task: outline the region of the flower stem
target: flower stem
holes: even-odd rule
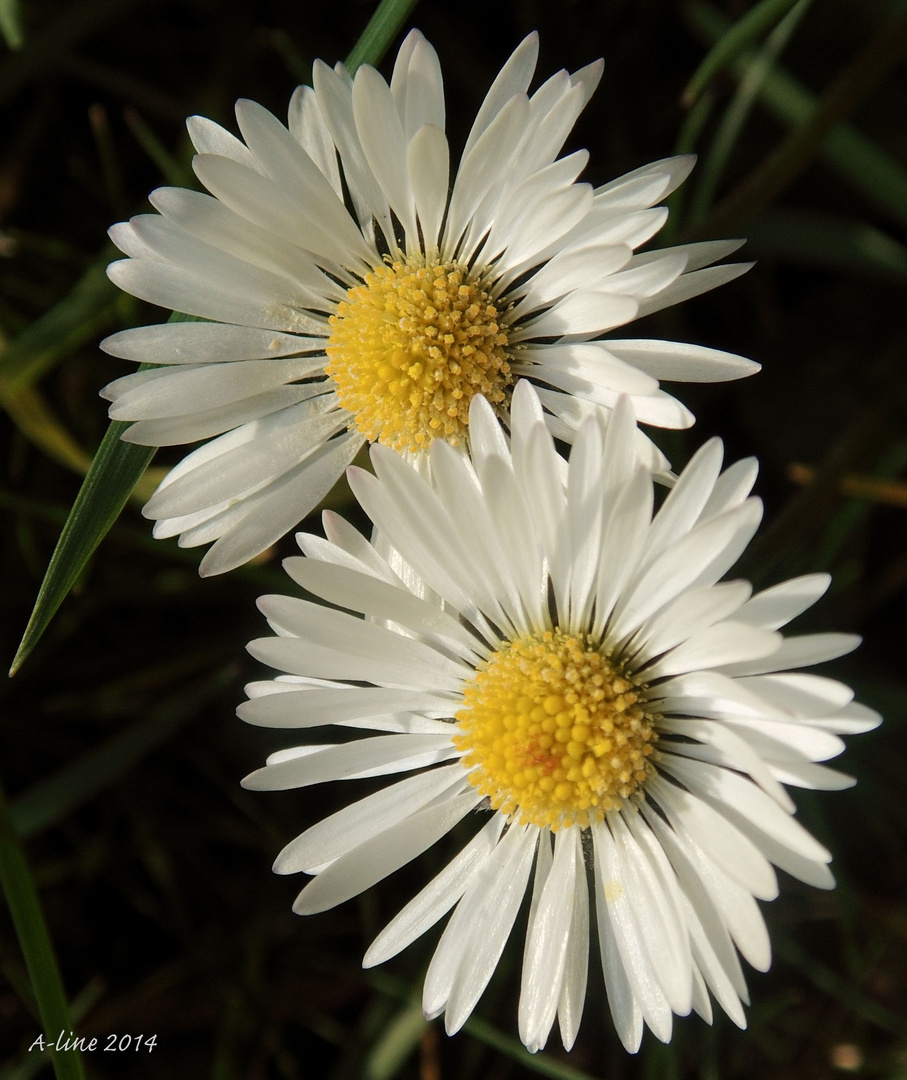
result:
[[[361,64],[377,64],[397,34],[418,0],[382,0],[345,62],[345,65],[351,76]]]

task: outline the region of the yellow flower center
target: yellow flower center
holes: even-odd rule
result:
[[[645,710],[643,690],[583,635],[556,630],[507,642],[479,670],[464,692],[464,707],[456,715],[461,733],[453,739],[471,772],[469,781],[490,799],[492,807],[520,821],[556,830],[567,825],[587,826],[630,797],[653,771],[649,759],[658,736],[653,727],[656,718]]]
[[[370,441],[379,441],[398,451],[420,450],[440,436],[455,445],[466,433],[470,400],[482,393],[494,406],[501,403],[512,380],[506,352],[507,338],[491,296],[477,283],[468,279],[465,268],[455,263],[428,262],[419,254],[400,262],[381,266],[366,276],[364,283],[351,289],[330,320],[332,331],[326,351],[330,362],[325,369],[335,382],[340,403],[355,416],[358,428]]]

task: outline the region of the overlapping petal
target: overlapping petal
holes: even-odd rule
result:
[[[111,416],[133,422],[126,439],[149,445],[175,445],[220,437],[216,452],[191,455],[179,470],[181,498],[176,508],[173,491],[151,501],[146,512],[157,521],[156,535],[179,535],[184,546],[216,542],[201,566],[204,573],[222,573],[257,555],[308,513],[336,479],[370,430],[345,405],[325,355],[340,303],[388,260],[420,259],[460,268],[495,301],[506,336],[510,373],[502,384],[496,419],[510,428],[512,379],[526,376],[541,387],[546,423],[554,435],[571,443],[585,416],[612,410],[622,392],[632,397],[639,420],[656,426],[686,427],[691,413],[659,386],[659,379],[706,380],[740,378],[758,367],[744,358],[680,342],[613,340],[615,330],[643,314],[728,281],[746,267],[710,265],[735,249],[726,241],[634,254],[663,225],[667,211],[657,206],[691,171],[690,156],[657,161],[595,190],[579,178],[588,154],[558,155],[599,80],[603,65],[555,74],[530,94],[539,46],[533,34],[519,46],[489,90],[458,161],[448,146],[443,82],[436,52],[416,30],[400,48],[389,85],[376,70],[363,65],[354,77],[316,61],[312,88],[300,87],[290,102],[287,127],[255,102],[238,101],[235,114],[242,140],[210,121],[193,116],[188,127],[197,151],[193,169],[209,194],[164,187],[150,196],[158,215],[141,215],[111,229],[111,236],[127,257],[111,266],[109,275],[121,288],[152,303],[213,322],[123,330],[103,347],[118,357],[169,366],[170,378],[129,375],[107,386]],[[278,433],[294,416],[301,401],[321,399],[330,419],[292,447]],[[259,441],[266,447],[276,437],[285,447],[250,483],[245,459]],[[649,463],[659,458],[653,445],[639,434],[636,453]],[[222,496],[212,499],[208,463],[216,461]],[[239,454],[221,452],[242,444]]]
[[[823,594],[828,576],[810,575],[755,593],[745,581],[718,581],[759,519],[750,461],[722,468],[722,446],[714,439],[695,456],[656,510],[654,475],[638,460],[631,404],[625,398],[608,418],[591,416],[578,432],[568,463],[557,457],[536,391],[522,381],[513,393],[514,437],[507,438],[484,399],[472,402],[470,454],[436,442],[423,469],[378,446],[372,449],[376,475],[353,470],[352,485],[380,531],[371,543],[333,515],[326,516],[327,539],[300,535],[306,558],[287,560],[292,578],[342,611],[273,596],[261,603],[279,636],[252,643],[253,654],[293,676],[253,685],[239,715],[252,723],[300,729],[351,726],[387,732],[336,745],[300,746],[278,754],[246,781],[253,788],[283,788],[340,778],[408,774],[311,828],[283,849],[275,868],[317,875],[296,903],[301,914],[340,902],[412,858],[456,823],[467,835],[457,856],[392,920],[365,955],[368,966],[388,959],[452,911],[426,975],[423,1004],[427,1017],[444,1013],[448,1032],[460,1029],[491,979],[523,903],[529,904],[518,1012],[520,1036],[532,1052],[543,1047],[557,1018],[567,1048],[576,1038],[586,988],[590,919],[594,910],[610,1008],[620,1040],[633,1053],[646,1025],[663,1041],[671,1037],[674,1016],[694,1011],[711,1023],[713,998],[738,1026],[744,1026],[747,993],[738,953],[759,971],[770,965],[770,943],[757,902],[778,895],[777,867],[816,887],[831,888],[830,853],[798,823],[786,785],[834,789],[852,781],[821,764],[844,749],[840,734],[868,730],[879,721],[841,682],[790,668],[824,661],[853,648],[856,639],[843,633],[785,637],[781,629]],[[564,815],[557,829],[489,808],[458,743],[466,688],[510,641],[555,629],[584,636],[637,684],[657,734],[652,769],[631,794],[582,824]]]

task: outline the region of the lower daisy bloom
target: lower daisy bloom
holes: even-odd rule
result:
[[[209,120],[190,118],[195,173],[209,193],[163,187],[150,196],[156,211],[114,226],[110,236],[128,258],[110,265],[109,275],[123,290],[143,299],[208,321],[134,328],[111,336],[102,345],[110,354],[158,366],[117,380],[104,389],[113,419],[132,422],[126,441],[158,446],[206,441],[171,471],[143,511],[156,521],[155,536],[179,536],[183,547],[215,542],[200,566],[203,574],[228,571],[270,546],[318,504],[366,440],[418,455],[436,438],[463,442],[472,395],[484,394],[506,426],[512,389],[519,376],[536,380],[552,433],[569,442],[585,414],[612,408],[621,392],[631,395],[640,421],[658,426],[684,427],[692,415],[659,386],[659,380],[717,381],[750,375],[759,365],[738,356],[681,342],[619,338],[616,327],[729,281],[748,265],[711,265],[739,247],[737,241],[719,241],[635,254],[664,224],[668,212],[658,204],[690,173],[690,156],[657,161],[595,189],[579,180],[588,152],[557,156],[601,76],[601,63],[553,76],[529,95],[539,44],[533,34],[519,46],[489,89],[457,166],[451,170],[441,69],[432,46],[415,30],[400,48],[390,84],[366,65],[354,77],[317,61],[312,83],[293,94],[286,127],[258,104],[240,100],[235,111],[244,142]]]
[[[365,966],[385,962],[453,910],[427,971],[423,1003],[427,1017],[444,1014],[449,1033],[464,1025],[494,971],[527,890],[531,895],[518,1013],[520,1037],[531,1051],[544,1047],[556,1017],[567,1048],[575,1042],[587,984],[590,918],[595,917],[610,1010],[625,1048],[638,1049],[644,1022],[662,1041],[670,1039],[673,1013],[712,1017],[711,995],[741,1028],[747,995],[738,952],[759,971],[770,966],[769,939],[756,901],[777,895],[774,865],[819,888],[833,887],[829,852],[798,823],[785,786],[836,789],[853,781],[819,763],[843,750],[841,734],[870,730],[880,720],[836,680],[792,670],[847,654],[859,640],[841,632],[784,637],[778,630],[814,602],[830,583],[823,573],[794,579],[754,595],[746,581],[720,581],[747,545],[761,518],[760,502],[749,496],[757,468],[747,459],[721,472],[722,444],[713,439],[697,453],[654,514],[652,475],[636,460],[632,409],[624,399],[608,421],[592,416],[580,428],[568,464],[557,455],[536,392],[525,381],[515,387],[510,444],[488,402],[476,396],[470,410],[470,455],[438,440],[429,451],[429,477],[385,446],[372,447],[375,475],[351,468],[350,484],[383,539],[381,550],[333,513],[324,514],[327,539],[299,533],[303,554],[284,563],[291,578],[333,608],[287,596],[264,596],[259,604],[277,635],[250,643],[251,654],[286,675],[252,684],[238,714],[251,724],[292,729],[331,728],[345,739],[280,751],[243,783],[263,791],[410,773],[306,830],[278,855],[275,871],[315,875],[293,905],[300,915],[326,910],[360,893],[423,852],[464,819],[479,828],[454,859],[391,922],[366,952]]]

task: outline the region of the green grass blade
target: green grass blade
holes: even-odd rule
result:
[[[531,1054],[518,1040],[500,1031],[492,1024],[473,1015],[464,1025],[463,1030],[474,1038],[516,1062],[530,1072],[557,1080],[596,1080],[589,1074],[542,1052]],[[373,969],[366,972],[367,981],[380,993],[416,1005],[418,998],[414,991],[401,980],[380,970]]]
[[[694,239],[701,235],[724,235],[770,203],[796,179],[815,157],[822,142],[835,125],[850,115],[907,53],[907,15],[889,22],[863,46],[827,87],[806,120],[788,133],[757,167],[712,209],[703,227],[693,226],[686,239]]]
[[[19,335],[0,353],[0,388],[11,393],[32,384],[61,360],[94,338],[110,325],[120,293],[106,275],[106,266],[113,251],[112,247],[91,265],[69,294]]]
[[[33,988],[43,1027],[43,1037],[56,1040],[59,1032],[69,1033],[72,1029],[72,1021],[56,959],[33,879],[20,844],[13,831],[5,795],[0,788],[0,879]],[[54,1047],[50,1050],[56,1080],[85,1080],[80,1054],[73,1050],[58,1050]]]
[[[907,246],[867,222],[819,212],[789,208],[777,208],[755,216],[747,226],[747,237],[755,256],[766,254],[783,259],[787,262],[828,268],[837,272],[907,286]]]
[[[17,671],[37,643],[98,545],[110,529],[154,455],[155,448],[126,443],[120,437],[129,426],[128,422],[116,421],[110,424],[73,505],[53,554],[24,634],[10,669],[11,676]],[[169,321],[197,321],[193,317],[174,313]]]
[[[697,68],[684,90],[681,99],[684,108],[690,108],[719,73],[735,59],[750,43],[774,26],[795,4],[798,0],[763,0],[751,9],[721,36]]]
[[[727,165],[739,141],[760,89],[813,0],[797,0],[797,2],[772,31],[765,43],[748,65],[731,102],[721,120],[708,153],[698,173],[698,183],[690,214],[693,223],[703,219],[712,203]]]
[[[26,629],[10,670],[10,675],[15,674],[39,640],[62,602],[80,575],[87,562],[116,519],[136,484],[153,457],[155,448],[123,443],[120,436],[130,425],[118,421],[110,425],[76,498],[54,551]]]
[[[19,0],[0,0],[0,32],[11,50],[15,51],[21,48],[24,42],[23,27]]]
[[[907,171],[893,158],[849,123],[839,121],[823,136],[818,155],[836,173],[902,224],[907,224]],[[758,98],[763,107],[778,120],[790,128],[802,128],[816,112],[818,98],[780,67],[773,67],[760,88]],[[710,4],[694,2],[685,10],[693,28],[709,41],[720,40],[732,24]],[[741,78],[752,59],[752,51],[748,50],[729,63],[729,68],[736,78]]]
[[[352,74],[363,64],[377,64],[400,30],[418,0],[382,0],[345,62],[346,69]]]
[[[406,1003],[384,1027],[383,1031],[367,1055],[363,1070],[363,1080],[392,1080],[417,1048],[428,1026],[419,1003]]]

